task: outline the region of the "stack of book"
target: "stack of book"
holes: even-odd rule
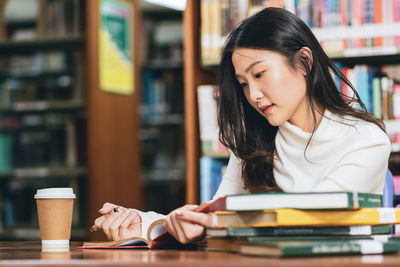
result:
[[[210,210],[214,212],[213,227],[206,229],[207,250],[241,253],[246,255],[263,256],[300,256],[323,255],[368,254],[394,253],[400,250],[400,237],[392,235],[392,225],[400,222],[400,208],[382,208],[382,199],[380,195],[350,192],[330,192],[328,193],[264,193],[232,195],[220,198],[210,204]],[[217,210],[213,207],[218,206]]]

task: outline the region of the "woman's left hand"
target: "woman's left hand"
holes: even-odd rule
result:
[[[212,225],[213,219],[211,214],[201,213],[195,211],[198,205],[186,205],[173,211],[167,216],[166,221],[166,228],[168,232],[172,235],[180,242],[184,244],[200,240],[204,237],[205,233],[205,227],[211,227]]]

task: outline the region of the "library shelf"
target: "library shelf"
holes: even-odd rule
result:
[[[142,66],[143,70],[179,70],[183,69],[183,62],[181,61],[174,61],[167,60],[163,61],[157,61],[149,62]]]
[[[63,76],[73,76],[74,74],[72,71],[60,70],[53,71],[49,70],[51,71],[46,71],[35,73],[0,73],[0,79],[8,79],[29,80],[36,80],[48,78],[55,78]]]
[[[143,174],[144,181],[144,185],[146,185],[158,183],[167,183],[176,181],[180,181],[185,174],[185,169],[175,168],[173,169],[161,169],[157,170],[145,171]]]
[[[168,114],[166,115],[149,119],[143,119],[142,122],[142,127],[149,127],[168,126],[178,126],[183,125],[184,121],[184,118],[182,114]]]
[[[30,40],[12,41],[6,41],[0,42],[0,55],[19,54],[28,54],[40,51],[63,50],[67,50],[80,49],[84,48],[85,43],[85,39],[83,35],[70,35],[72,36],[58,37],[49,37],[37,39]]]
[[[394,64],[400,62],[400,47],[392,46],[386,47],[375,47],[353,48],[349,48],[344,50],[332,52],[327,52],[327,54],[331,59],[332,61],[339,62],[346,64],[368,64],[373,65]],[[215,75],[218,70],[218,66],[219,62],[213,58],[209,60],[203,60],[201,66],[203,70],[211,73]]]
[[[60,166],[50,167],[47,166],[43,167],[36,167],[14,168],[11,172],[5,173],[0,173],[0,179],[17,178],[50,178],[52,179],[56,177],[82,177],[87,175],[87,168],[84,166]]]
[[[361,25],[343,26],[338,26],[314,28],[311,29],[316,37],[320,41],[343,40],[347,39],[360,38],[388,37],[396,36],[400,31],[400,22],[394,22],[390,23],[366,23]]]
[[[23,113],[38,112],[61,111],[73,111],[85,109],[86,105],[83,101],[60,100],[58,101],[23,101],[14,103],[10,106],[0,106],[0,112],[19,112]]]
[[[203,14],[201,14],[201,0],[194,0],[188,2],[184,12],[185,54],[184,58],[185,72],[185,120],[187,175],[187,203],[199,203],[199,193],[200,189],[199,176],[199,160],[201,156],[207,156],[199,150],[200,144],[198,111],[196,106],[197,102],[197,97],[196,92],[199,85],[217,84],[216,79],[219,60],[217,55],[202,59],[201,21]],[[354,49],[346,49],[336,47],[326,54],[335,62],[339,62],[347,66],[351,66],[361,64],[367,64],[373,66],[379,66],[391,64],[399,64],[400,60],[400,47],[392,44],[385,46],[360,48]],[[399,35],[400,25],[399,21],[394,23],[368,24],[352,27],[313,28],[312,30],[318,38],[326,42],[331,41],[335,41],[340,37],[339,41],[348,38],[357,38],[391,37]],[[400,129],[400,123],[397,121],[385,121],[389,131],[392,132],[396,129]],[[222,45],[223,40],[217,43]],[[394,156],[399,153],[396,152],[392,154]],[[396,160],[400,163],[400,157]],[[211,45],[215,45],[214,41]]]
[[[368,48],[362,48],[358,51],[354,51],[354,49],[348,49],[342,52],[336,53],[332,53],[328,54],[333,61],[340,62],[346,64],[360,64],[377,65],[394,64],[398,64],[400,61],[400,48],[396,47],[389,48],[391,47],[385,48],[391,50],[391,53],[384,51],[385,47],[372,47]]]

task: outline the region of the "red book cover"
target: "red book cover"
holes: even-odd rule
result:
[[[375,0],[374,3],[374,23],[379,24],[377,23],[382,23],[382,0]],[[375,37],[374,40],[374,47],[383,46],[383,37]]]
[[[341,25],[344,26],[348,26],[347,24],[348,20],[348,16],[347,7],[348,3],[346,2],[349,0],[341,0]],[[343,41],[343,47],[345,50],[348,46],[347,41],[345,38]]]
[[[344,95],[346,95],[342,97],[345,99],[343,100],[347,100],[347,98],[346,96],[349,96],[349,90],[350,90],[348,85],[342,80],[340,80],[340,92]],[[348,67],[345,67],[341,68],[341,71],[346,78],[347,78],[347,75],[350,68]]]
[[[364,1],[362,0],[352,0],[351,3],[352,3],[351,10],[352,22],[352,26],[360,26],[363,24],[364,24],[363,14],[364,8]],[[364,47],[364,40],[361,38],[355,38],[352,43],[354,48],[359,48]]]
[[[394,22],[400,22],[400,0],[393,0],[393,18]],[[400,45],[400,33],[398,33],[398,35],[394,37],[395,41],[395,46],[399,47]]]

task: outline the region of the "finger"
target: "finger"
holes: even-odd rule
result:
[[[176,216],[171,216],[171,221],[176,231],[176,235],[178,236],[178,240],[182,243],[184,244],[188,243],[188,239],[186,235],[186,231],[184,230],[185,226],[190,228],[190,224],[189,226],[188,223],[183,220],[179,220],[179,218],[175,215]],[[186,225],[181,225],[184,224]]]
[[[119,240],[120,238],[120,227],[122,223],[126,218],[130,214],[123,212],[121,212],[113,221],[110,225],[109,228],[109,230],[112,240]]]
[[[107,237],[108,240],[112,240],[112,237],[110,231],[110,226],[115,219],[119,216],[120,216],[120,213],[113,213],[103,222],[102,227],[102,228],[104,232]]]
[[[99,213],[106,214],[107,214],[114,212],[118,212],[128,210],[127,208],[114,204],[106,202],[103,206],[99,211]]]
[[[139,214],[137,212],[133,211],[129,211],[127,218],[122,222],[121,227],[126,227],[126,229],[129,225],[134,224],[141,223],[141,218]]]
[[[114,207],[118,206],[117,205],[107,202],[105,203],[104,203],[102,208],[98,211],[100,212],[98,213],[105,214],[113,212]]]
[[[106,218],[105,216],[100,216],[102,217],[98,217],[94,222],[94,225],[99,228],[103,228],[102,227],[103,222],[107,219]]]
[[[175,239],[179,240],[179,235],[178,237],[177,232],[173,223],[171,220],[172,212],[166,217],[165,226],[167,230]]]
[[[141,220],[139,214],[135,212],[131,212],[127,217],[122,223],[120,227],[120,238],[126,238],[131,237],[135,235],[141,236]]]
[[[186,210],[187,211],[181,211],[177,212],[177,216],[182,219],[208,227],[212,227],[213,225],[213,218],[211,213],[202,213],[190,211]]]
[[[192,242],[198,240],[199,240],[204,237],[205,233],[205,227],[199,224],[191,222],[189,222],[183,219],[179,220],[181,221],[182,228],[184,232],[185,237],[187,241],[186,243]]]
[[[200,205],[196,205],[186,204],[186,205],[179,209],[177,210],[186,210],[195,211],[199,206]]]

